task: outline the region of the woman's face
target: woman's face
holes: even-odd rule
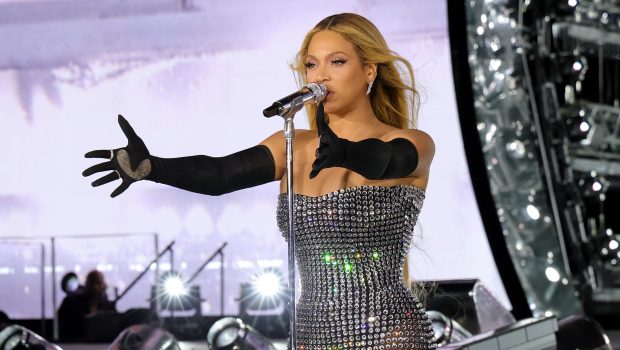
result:
[[[325,113],[345,114],[350,111],[364,99],[368,98],[365,94],[368,84],[372,79],[373,72],[370,66],[363,66],[353,45],[339,34],[329,30],[316,33],[309,43],[307,55],[305,59],[307,82],[322,82],[326,85],[328,93],[324,101]]]

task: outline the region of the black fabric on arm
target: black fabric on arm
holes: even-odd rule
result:
[[[152,156],[148,157],[152,164],[152,170],[146,179],[194,192],[210,195],[219,195],[263,184],[274,181],[275,173],[275,163],[272,153],[266,145],[258,145],[224,157],[213,157],[201,155],[177,158],[160,158]]]
[[[418,164],[418,153],[414,144],[408,140],[403,138],[397,138],[387,142],[374,138],[353,142],[344,139],[345,149],[345,160],[341,166],[372,180],[391,179],[405,177],[412,173],[416,168]]]

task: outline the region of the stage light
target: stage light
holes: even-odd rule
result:
[[[434,335],[434,341],[436,345],[441,346],[460,341],[472,336],[470,332],[457,322],[449,318],[439,311],[426,311],[431,322]]]
[[[604,200],[606,192],[610,184],[608,180],[604,176],[599,176],[596,172],[592,171],[590,174],[586,175],[585,174],[578,178],[577,183],[582,190],[582,192],[585,196],[590,198],[594,197],[598,200]]]
[[[0,330],[0,350],[22,350],[26,349],[47,350],[63,350],[56,345],[49,342],[37,334],[26,328],[18,325],[10,325]]]
[[[540,217],[540,213],[539,209],[535,206],[530,204],[531,205],[527,205],[526,210],[527,213],[530,219],[531,218],[533,220],[538,220]]]
[[[281,272],[275,268],[267,268],[254,276],[249,283],[242,283],[240,296],[239,313],[241,320],[256,329],[260,332],[272,338],[282,338],[288,336],[289,316],[287,305],[289,298],[289,290],[285,279]]]
[[[545,274],[548,280],[555,283],[556,282],[560,281],[560,274],[556,268],[552,267],[547,267],[545,271]]]
[[[620,234],[615,233],[610,229],[606,229],[604,235],[596,240],[594,246],[600,253],[600,257],[603,264],[608,265],[616,266],[620,257]]]
[[[183,280],[177,275],[172,275],[163,280],[164,293],[171,297],[179,297],[185,294],[185,286]]]
[[[571,142],[583,145],[588,145],[592,142],[590,134],[594,131],[589,117],[585,110],[581,108],[577,110],[571,108],[563,111],[562,114],[566,128],[567,137]]]
[[[258,294],[264,297],[273,297],[279,294],[282,290],[282,277],[273,272],[265,272],[257,276],[253,282],[254,288]]]
[[[581,55],[567,54],[559,55],[555,80],[562,86],[564,86],[564,102],[571,105],[576,103],[578,97],[575,93],[582,93],[583,86],[583,82],[585,79],[589,68],[587,58]]]
[[[286,294],[287,284],[281,272],[275,268],[268,268],[253,276],[250,284],[245,288],[249,287],[249,294],[245,298],[254,299],[259,302],[253,302],[247,303],[257,306],[258,309],[270,309],[275,307],[280,304]]]
[[[506,151],[511,158],[518,159],[519,159],[523,158],[526,154],[526,148],[524,144],[521,140],[516,140],[516,139],[511,141],[506,144]]]
[[[138,324],[129,327],[122,331],[107,349],[110,350],[181,350],[179,343],[173,335],[167,331],[154,325]]]
[[[575,73],[579,73],[580,72],[584,69],[585,65],[583,61],[580,59],[578,58],[574,60],[572,65],[572,69]]]
[[[163,310],[185,310],[185,309],[189,303],[189,296],[188,289],[181,275],[175,271],[168,271],[161,276],[159,280],[159,285],[157,294],[152,296],[161,299],[161,306]],[[155,289],[151,292],[154,293]]]
[[[559,1],[555,1],[556,9],[558,15],[562,15],[562,16],[574,14],[576,9],[579,4],[579,0],[563,0]]]
[[[200,287],[197,285],[188,285],[187,281],[177,271],[168,271],[159,278],[157,285],[151,287],[151,299],[150,297],[151,310],[158,313],[160,317],[174,317],[175,315],[179,317],[185,317],[189,316],[200,317],[202,313],[202,303],[204,300],[201,296]],[[176,315],[175,312],[182,312]]]
[[[275,346],[265,337],[259,333],[253,328],[245,323],[240,318],[226,317],[215,322],[209,330],[207,336],[207,340],[209,349],[218,350],[276,350]]]

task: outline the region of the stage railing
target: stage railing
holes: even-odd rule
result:
[[[46,256],[45,251],[45,245],[43,242],[39,243],[33,242],[22,242],[6,240],[3,236],[0,240],[0,245],[7,245],[30,246],[40,246],[40,284],[41,312],[41,333],[45,334],[46,330],[45,315],[46,317],[45,294],[45,260]]]
[[[51,298],[53,321],[53,339],[57,340],[59,337],[59,333],[57,309],[58,309],[57,276],[58,269],[57,258],[58,242],[64,240],[74,240],[85,239],[89,240],[144,236],[152,236],[154,245],[154,257],[159,253],[159,238],[157,233],[151,232],[149,233],[113,233],[99,234],[77,235],[35,236],[8,236],[0,237],[0,244],[41,245],[41,304],[41,317],[42,329],[41,333],[45,335],[46,299],[45,276],[47,270],[51,273]],[[160,264],[155,264],[154,273],[154,280],[158,281],[160,273]],[[51,260],[50,265],[46,265],[47,256],[45,250],[45,246],[49,243],[50,249],[50,256]]]

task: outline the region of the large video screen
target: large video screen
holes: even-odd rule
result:
[[[172,267],[188,278],[224,243],[224,314],[238,314],[240,285],[269,266],[287,272],[287,248],[276,224],[277,182],[213,198],[146,181],[138,182],[117,198],[108,197],[118,182],[93,189],[80,172],[98,161],[82,157],[88,150],[124,147],[127,142],[117,123],[117,114],[124,114],[154,156],[171,157],[201,154],[220,156],[251,147],[284,127],[280,117],[265,119],[262,109],[298,88],[290,66],[306,32],[323,17],[340,12],[354,12],[368,17],[382,32],[393,50],[411,60],[422,100],[418,127],[433,136],[437,149],[425,203],[417,225],[408,267],[414,280],[436,280],[478,277],[508,308],[509,306],[490,252],[470,182],[461,139],[452,78],[445,3],[438,1],[316,1],[312,2],[260,1],[190,1],[190,8],[167,5],[165,1],[135,2],[151,9],[136,10],[137,5],[105,11],[89,0],[72,2],[73,10],[67,15],[56,2],[0,2],[0,13],[13,13],[15,17],[0,17],[0,94],[0,309],[13,318],[40,318],[43,302],[47,318],[52,316],[52,288],[56,289],[55,303],[58,307],[64,295],[59,288],[61,276],[74,270],[82,280],[92,268],[104,272],[111,294],[123,292],[160,250],[174,240],[173,255],[165,254],[158,267],[162,273]],[[201,290],[203,314],[220,314],[220,259],[216,256],[193,281]],[[155,273],[153,267],[118,303],[119,310],[148,306]],[[295,118],[296,128],[308,128],[303,110]],[[50,6],[44,12],[23,11],[27,6]],[[56,281],[52,280],[52,257],[56,267]]]

